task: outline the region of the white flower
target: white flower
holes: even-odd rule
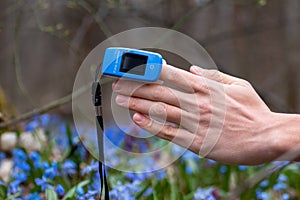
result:
[[[4,182],[8,182],[10,176],[12,171],[13,163],[11,159],[4,159],[1,161],[0,170],[0,177]]]
[[[16,146],[17,142],[17,136],[15,132],[6,132],[2,134],[0,140],[0,146],[1,150],[5,151],[13,149]]]
[[[34,133],[28,132],[23,132],[20,136],[19,142],[20,146],[24,147],[27,151],[37,151],[41,149],[43,145],[46,141],[46,137],[44,131],[39,129],[37,129]]]

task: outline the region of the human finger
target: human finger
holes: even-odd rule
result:
[[[163,65],[160,77],[160,81],[161,80],[185,91],[190,93],[194,93],[196,89],[197,91],[201,85],[202,83],[203,85],[203,80],[197,76],[189,72],[182,69],[177,68],[173,66],[166,64],[164,65]]]
[[[190,113],[183,110],[175,106],[174,106],[160,102],[155,102],[150,100],[137,98],[135,97],[131,97],[122,95],[118,95],[116,98],[116,103],[121,106],[137,112],[141,113],[155,117],[161,120],[171,122],[188,129],[188,127],[191,127],[191,124],[190,124],[193,119],[192,115]]]
[[[192,73],[196,75],[201,76],[208,79],[221,83],[226,84],[231,84],[243,81],[244,80],[233,76],[231,76],[222,72],[218,70],[212,69],[206,69],[196,66],[191,66],[190,71]]]
[[[180,127],[174,127],[170,125],[163,123],[159,122],[144,115],[140,113],[135,113],[133,116],[133,121],[139,126],[150,133],[163,139],[168,140],[183,147],[188,148],[194,151],[195,152],[197,152],[196,148],[195,150],[191,149],[191,145],[195,143],[196,135],[191,133],[185,129],[184,129]]]
[[[158,101],[162,102],[179,107],[185,102],[184,99],[179,98],[186,95],[185,94],[185,93],[165,86],[157,84],[149,84],[141,83],[133,81],[125,80],[119,80],[115,82],[114,82],[112,86],[113,90],[119,94],[130,96],[138,97],[151,100],[154,101]]]

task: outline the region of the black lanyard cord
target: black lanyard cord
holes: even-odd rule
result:
[[[106,175],[104,160],[104,130],[102,113],[101,90],[101,86],[99,82],[94,82],[92,86],[92,89],[93,103],[95,107],[96,111],[96,118],[97,138],[98,143],[99,159],[99,163],[98,161],[99,166],[100,184],[100,200],[101,198],[104,186],[105,192],[104,190],[105,195],[104,198],[105,200],[109,200],[109,192],[107,180]]]

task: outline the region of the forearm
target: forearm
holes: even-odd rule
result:
[[[300,115],[295,114],[291,114],[273,113],[271,119],[268,124],[266,129],[270,134],[269,140],[273,150],[277,153],[279,160],[285,160],[300,161]]]

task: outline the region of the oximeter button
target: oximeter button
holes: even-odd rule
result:
[[[150,69],[153,70],[154,69],[154,65],[150,65]]]

